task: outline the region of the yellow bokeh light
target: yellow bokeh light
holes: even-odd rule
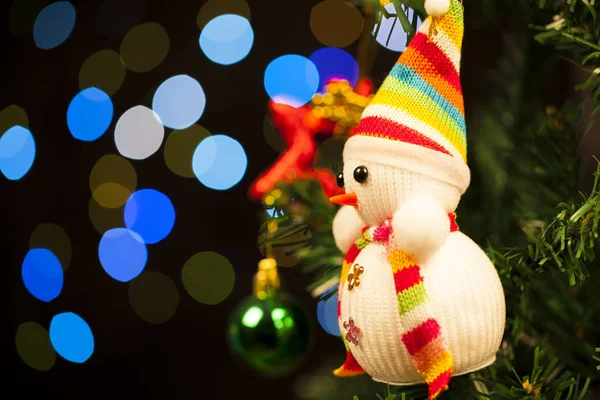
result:
[[[126,202],[131,194],[135,191],[137,184],[137,174],[132,164],[127,160],[120,156],[110,154],[102,157],[94,165],[90,174],[90,187],[93,197],[100,206],[108,208],[117,208],[123,206]]]
[[[284,152],[286,149],[285,143],[274,127],[274,126],[269,115],[267,115],[264,120],[263,125],[263,132],[265,139],[271,148],[277,152]]]
[[[170,170],[177,175],[184,177],[191,178],[195,177],[192,166],[192,160],[194,152],[199,143],[205,138],[212,135],[207,129],[199,125],[195,124],[183,130],[175,130],[169,134],[165,144],[164,155],[165,163]]]
[[[11,33],[17,35],[25,34],[32,31],[36,17],[44,7],[48,4],[48,0],[14,0],[8,14],[8,26]]]
[[[48,371],[54,366],[56,359],[56,353],[51,343],[48,331],[43,327],[37,323],[33,322],[24,322],[17,328],[15,338],[17,352],[23,361],[32,368],[41,371]]]
[[[103,91],[110,96],[113,96],[121,87],[124,81],[126,73],[126,69],[121,60],[121,56],[115,51],[110,49],[106,49],[97,52],[88,57],[82,65],[79,74],[79,88],[84,89],[90,87],[95,87]]]
[[[269,221],[268,226],[267,224],[267,229],[269,233],[273,233],[277,231],[278,227],[278,223],[275,221]]]
[[[333,47],[344,47],[348,46],[358,39],[363,29],[364,20],[360,11],[352,4],[347,1],[335,0],[325,0],[314,6],[311,12],[310,21],[310,26],[314,35],[323,45]]]
[[[278,266],[285,267],[291,267],[295,266],[301,262],[301,254],[309,250],[312,245],[312,233],[307,225],[300,225],[296,224],[288,217],[284,217],[264,223],[259,230],[258,247],[263,256],[273,257],[276,261]]]
[[[29,128],[29,123],[27,115],[24,109],[16,105],[10,105],[2,110],[0,113],[0,136],[9,129],[14,126],[17,125],[21,126],[25,128]]]
[[[235,272],[231,264],[228,259],[217,253],[208,251],[195,254],[184,265],[182,271],[182,280],[185,289],[192,298],[201,303],[211,305],[215,305],[226,299],[232,291],[235,280]]]
[[[155,68],[163,62],[167,55],[170,47],[170,40],[166,31],[159,23],[143,23],[131,29],[124,37],[120,49],[120,55],[126,68],[135,72],[147,72]]]
[[[275,200],[273,196],[267,196],[264,201],[267,206],[271,206],[273,205]]]
[[[88,206],[88,211],[91,224],[98,233],[102,234],[111,229],[124,226],[124,206],[117,208],[106,208],[102,206],[91,196]]]
[[[279,199],[281,197],[282,193],[280,189],[276,189],[274,190],[273,190],[271,194],[274,198],[275,199]]]
[[[130,190],[117,183],[111,182],[107,182],[99,185],[93,192],[93,196],[100,205],[107,208],[117,208],[123,206],[132,193]]]
[[[206,24],[219,15],[228,14],[233,14],[240,15],[250,21],[251,14],[249,6],[245,0],[210,0],[203,5],[198,14],[196,19],[196,23],[199,29],[202,30]]]
[[[37,226],[33,232],[30,239],[29,244],[29,249],[38,248],[44,248],[50,250],[59,260],[63,270],[67,269],[70,263],[72,255],[72,248],[70,239],[64,229],[57,225],[52,223],[42,223]]]
[[[156,324],[161,324],[166,322],[173,317],[179,305],[180,297],[175,282],[169,277],[161,272],[151,271],[146,271],[134,279],[129,285],[129,301],[132,308],[139,317],[148,322]]]

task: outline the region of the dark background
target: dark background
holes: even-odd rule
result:
[[[26,109],[38,150],[33,168],[19,181],[0,180],[1,196],[2,257],[0,263],[3,302],[6,312],[5,328],[1,329],[2,393],[14,398],[33,398],[40,394],[69,399],[90,398],[232,398],[293,399],[293,377],[269,381],[240,366],[228,351],[225,333],[230,312],[243,298],[251,294],[252,278],[261,255],[256,246],[260,206],[247,198],[247,191],[254,178],[275,160],[277,153],[269,147],[262,133],[268,98],[263,85],[264,71],[269,62],[280,55],[293,53],[308,56],[322,46],[314,37],[309,26],[310,11],[317,1],[281,1],[249,0],[255,37],[251,54],[239,63],[225,67],[209,61],[199,49],[195,17],[204,1],[175,0],[147,1],[142,22],[158,22],[167,30],[172,44],[167,57],[159,67],[143,75],[128,71],[122,88],[112,97],[115,107],[113,122],[107,133],[95,142],[74,141],[66,126],[66,109],[78,90],[78,74],[82,63],[91,53],[108,48],[118,51],[122,38],[108,38],[97,32],[95,22],[99,1],[72,1],[78,13],[75,29],[67,41],[49,52],[36,48],[31,34],[12,36],[7,28],[9,1],[0,2],[2,50],[0,110],[13,103]],[[138,175],[138,188],[155,188],[171,197],[178,217],[169,238],[151,247],[146,271],[161,271],[176,281],[182,298],[175,316],[163,325],[151,325],[135,315],[128,302],[127,285],[115,281],[102,270],[97,257],[98,235],[88,218],[89,176],[93,164],[106,153],[117,154],[111,133],[119,116],[130,107],[142,103],[159,83],[176,74],[187,74],[199,80],[207,96],[207,107],[199,123],[214,133],[226,133],[240,142],[248,155],[248,168],[242,181],[228,191],[212,191],[192,179],[179,178],[166,168],[161,150],[147,160],[133,161]],[[50,372],[35,371],[21,361],[15,349],[15,329],[24,321],[36,321],[46,327],[54,314],[70,310],[84,317],[93,329],[96,347],[92,358],[84,364],[72,364],[59,358]],[[29,294],[22,283],[20,268],[32,231],[42,222],[53,222],[64,228],[72,242],[72,259],[60,297],[49,303],[42,303]],[[233,293],[217,306],[199,304],[184,292],[179,278],[182,265],[192,253],[210,250],[228,257],[237,272]],[[462,77],[467,108],[494,95],[479,85],[478,77],[493,66],[504,28],[510,30],[510,21],[466,31]],[[315,346],[299,372],[314,370],[330,355],[343,356],[344,347],[338,338],[325,334],[316,322],[316,303],[304,290],[310,279],[295,268],[280,270],[286,289],[302,300],[315,324]],[[372,75],[379,85],[399,55],[381,48]],[[566,88],[572,86],[560,69],[547,78],[554,83],[548,94],[549,101],[560,103]],[[345,49],[355,56],[355,45]]]

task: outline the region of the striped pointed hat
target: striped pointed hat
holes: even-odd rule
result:
[[[463,34],[463,6],[459,0],[427,0],[424,5],[429,15],[398,60],[369,105],[365,109],[352,137],[348,139],[344,151],[344,159],[355,158],[381,163],[424,174],[454,185],[464,193],[470,182],[470,171],[466,163],[466,134],[463,97],[459,75]]]

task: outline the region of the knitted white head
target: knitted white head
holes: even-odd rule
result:
[[[413,203],[419,218],[431,211],[428,199],[435,199],[444,213],[444,216],[455,211],[461,196],[460,188],[448,183],[412,170],[380,163],[363,158],[349,158],[344,160],[344,167],[343,174],[337,178],[343,179],[345,191],[356,195],[356,209],[366,226],[378,226],[384,223],[386,219],[391,218],[395,212]]]
[[[347,141],[344,151],[344,169],[337,182],[343,185],[347,194],[331,199],[336,203],[355,208],[363,225],[379,226],[388,218],[402,222],[396,233],[422,239],[417,247],[425,253],[438,246],[445,240],[444,228],[432,221],[446,221],[448,214],[455,211],[461,196],[469,186],[470,172],[466,162],[466,133],[462,92],[459,75],[463,28],[463,9],[458,0],[429,1],[425,3],[426,8],[436,19],[428,18],[419,30],[426,33],[415,37],[400,58],[364,112],[354,135]],[[334,235],[341,249],[346,251],[353,241],[344,234],[353,222],[346,221],[353,212],[343,208],[334,223]]]

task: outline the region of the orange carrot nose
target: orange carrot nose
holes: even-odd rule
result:
[[[358,203],[357,202],[357,195],[354,193],[348,193],[346,194],[345,194],[334,196],[329,199],[329,201],[335,204],[343,205],[347,205],[357,207]]]

